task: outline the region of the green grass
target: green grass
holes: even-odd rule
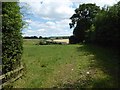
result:
[[[66,88],[70,87],[75,88],[108,88],[106,87],[112,88],[117,87],[119,86],[118,79],[118,71],[119,67],[118,63],[118,52],[113,52],[112,54],[112,50],[110,50],[91,45],[32,45],[33,41],[31,40],[32,42],[29,41],[29,44],[27,41],[26,45],[24,42],[24,49],[23,58],[22,56],[23,61],[26,65],[26,69],[24,77],[23,77],[15,82],[13,84],[15,88],[58,88],[58,87],[62,88]]]
[[[33,45],[38,44],[38,42],[42,39],[24,39],[23,42],[24,45]]]

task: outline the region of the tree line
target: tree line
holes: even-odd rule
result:
[[[75,14],[74,14],[70,17],[71,21],[71,23],[69,23],[70,27],[70,28],[74,28],[73,34],[69,39],[70,43],[81,43],[79,42],[93,43],[106,46],[119,46],[120,38],[120,0],[118,3],[110,7],[103,7],[101,8],[95,4],[91,4],[91,3],[79,5],[79,8],[75,9]]]
[[[56,39],[68,39],[70,37],[68,36],[56,36],[50,37],[46,37],[38,36],[40,37],[36,36],[24,36],[23,39],[53,39],[51,38]]]
[[[24,36],[23,39],[42,39],[42,36],[36,37],[38,36]]]

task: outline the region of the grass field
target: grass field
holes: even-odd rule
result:
[[[118,52],[117,52],[103,48],[91,45],[36,45],[33,43],[37,43],[37,40],[33,41],[34,40],[27,40],[29,41],[24,41],[24,51],[22,59],[25,64],[26,64],[26,68],[24,76],[20,79],[13,83],[15,89],[16,88],[64,88],[85,88],[106,88],[104,87],[112,88],[117,87],[120,85],[119,83],[118,72],[119,74],[118,56]]]

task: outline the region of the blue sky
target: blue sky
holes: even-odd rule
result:
[[[116,3],[117,3],[118,0],[28,0],[20,0],[22,6],[25,2],[26,3],[28,7],[27,11],[22,11],[26,13],[26,12],[30,13],[27,15],[27,14],[23,16],[23,17],[28,24],[28,27],[22,30],[23,36],[41,36],[45,37],[54,36],[68,36],[72,35],[73,29],[70,29],[69,27],[70,19],[69,19],[74,13],[74,11],[77,7],[78,9],[79,4],[86,3],[96,3],[96,5],[103,7],[104,5],[108,5],[110,6]]]

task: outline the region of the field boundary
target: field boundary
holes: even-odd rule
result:
[[[24,74],[22,72],[24,68],[22,65],[20,67],[12,71],[8,72],[7,73],[0,76],[0,81],[1,81],[0,85],[0,89],[5,86],[11,83],[12,82],[13,82],[18,79]]]

